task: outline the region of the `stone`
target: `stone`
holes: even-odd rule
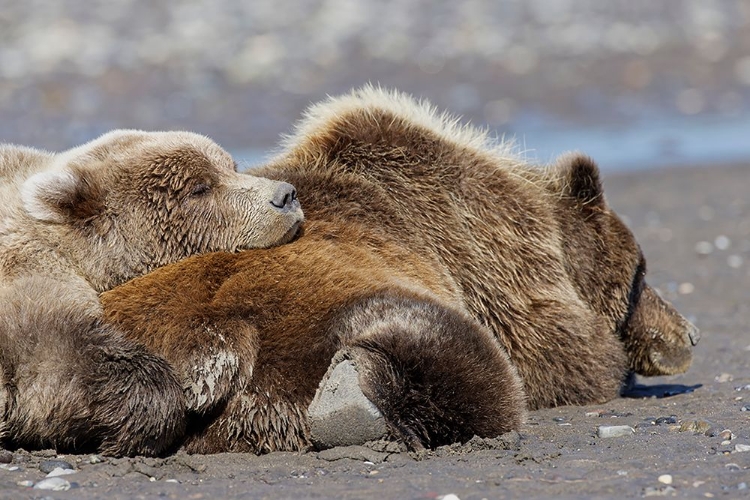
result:
[[[607,438],[628,436],[634,434],[635,430],[631,427],[627,425],[623,425],[619,426],[599,426],[597,429],[597,433],[598,437],[603,438]]]
[[[700,255],[710,255],[713,251],[713,244],[707,241],[701,241],[696,244],[695,248],[695,252]]]
[[[75,468],[69,463],[65,461],[61,460],[45,460],[40,463],[39,468],[42,472],[46,473],[50,473],[56,468],[73,470]]]
[[[33,486],[34,489],[44,490],[59,491],[66,491],[70,489],[71,485],[68,481],[59,477],[53,477],[49,478],[46,478],[40,481]]]
[[[669,474],[663,474],[658,477],[659,482],[667,485],[671,485],[673,481],[673,477]]]
[[[311,440],[319,450],[341,446],[360,445],[383,438],[388,432],[384,418],[378,409],[363,393],[359,385],[359,376],[355,364],[351,359],[340,359],[339,363],[332,366],[322,381],[314,398],[308,409],[308,416]]]
[[[735,449],[734,451],[738,453],[743,452],[750,452],[750,445],[744,444],[737,444],[735,445]]]
[[[91,455],[88,460],[89,463],[92,464],[97,464],[103,462],[103,460],[100,456],[96,455]]]
[[[733,375],[732,375],[728,373],[723,373],[715,377],[715,381],[721,383],[723,383],[728,382],[733,380]]]
[[[0,450],[0,463],[3,463],[7,464],[12,462],[13,460],[13,454],[10,452],[6,450]]]
[[[668,485],[663,487],[649,487],[645,488],[643,496],[647,497],[652,496],[673,496],[677,493],[674,487]]]
[[[23,481],[19,481],[15,484],[18,486],[23,487],[32,487],[34,486],[34,482],[30,480],[24,480]]]
[[[719,437],[723,440],[731,440],[735,438],[736,436],[729,429],[725,429],[719,433]]]
[[[333,461],[344,459],[350,459],[377,464],[382,463],[387,458],[388,453],[378,452],[366,447],[357,445],[352,445],[327,449],[318,453],[318,458],[322,460]]]
[[[46,477],[55,477],[73,474],[77,474],[77,471],[72,469],[66,469],[59,467],[57,467],[48,473]]]

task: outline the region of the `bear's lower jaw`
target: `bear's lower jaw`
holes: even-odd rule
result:
[[[649,376],[674,375],[686,372],[690,366],[692,361],[692,349],[687,347],[673,349],[666,356],[663,352],[657,351],[653,351],[648,354],[648,361],[635,371],[640,375]]]
[[[296,221],[292,226],[273,246],[277,246],[285,244],[290,242],[297,238],[301,231],[302,221]]]

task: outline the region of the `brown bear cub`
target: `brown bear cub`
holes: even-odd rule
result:
[[[62,451],[96,449],[109,454],[164,453],[166,446],[183,434],[185,401],[181,381],[175,378],[173,370],[163,359],[124,337],[116,327],[103,324],[99,293],[155,268],[201,252],[241,250],[284,243],[293,238],[303,217],[290,184],[237,173],[232,158],[214,142],[195,133],[115,131],[77,148],[57,154],[9,145],[0,145],[0,319],[0,439],[5,446],[55,447]]]
[[[602,402],[616,397],[631,370],[648,376],[687,370],[698,331],[644,283],[645,261],[635,238],[605,202],[596,165],[584,155],[566,155],[547,169],[526,164],[473,128],[458,126],[455,121],[404,95],[368,87],[312,107],[276,159],[256,173],[294,184],[301,193],[307,218],[304,234],[292,243],[273,249],[203,255],[161,269],[101,295],[107,321],[126,331],[128,337],[167,359],[182,381],[191,420],[186,435],[177,442],[191,452],[300,450],[311,445],[307,410],[332,361],[355,360],[361,390],[385,418],[390,433],[413,447],[433,446],[478,435],[491,436],[519,427],[526,408]]]

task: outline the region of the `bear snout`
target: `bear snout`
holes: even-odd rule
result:
[[[297,198],[296,189],[290,184],[285,182],[281,182],[275,191],[270,202],[274,207],[283,212],[295,210],[299,208],[299,202]]]

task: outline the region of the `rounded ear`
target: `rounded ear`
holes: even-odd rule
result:
[[[605,204],[599,170],[595,162],[589,157],[580,153],[569,153],[560,157],[556,163],[557,168],[560,173],[563,190],[563,195],[576,200],[585,208],[603,208]]]
[[[29,215],[40,221],[54,223],[63,223],[67,221],[85,220],[97,215],[103,211],[104,205],[103,190],[90,173],[83,170],[71,167],[63,167],[62,169],[37,173],[26,180],[21,189],[21,198],[25,209]]]

